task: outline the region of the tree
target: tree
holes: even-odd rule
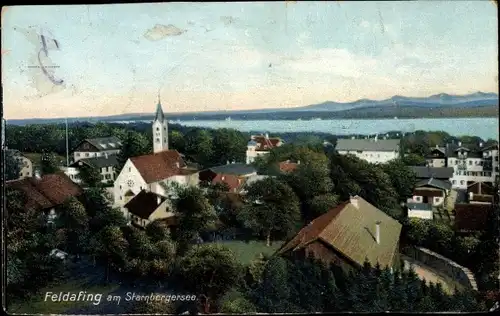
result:
[[[198,129],[194,129],[186,134],[186,154],[192,157],[194,157],[197,162],[206,167],[211,165],[211,163],[214,151],[213,146],[213,140],[211,134],[206,130]]]
[[[213,156],[212,164],[224,164],[228,161],[243,162],[245,161],[246,151],[246,147],[248,139],[244,134],[236,130],[232,129],[227,129],[223,128],[212,131],[213,139]]]
[[[58,225],[64,232],[66,238],[65,247],[65,251],[75,254],[80,254],[86,249],[88,244],[87,235],[89,224],[89,219],[83,204],[73,197],[65,202],[57,219]]]
[[[47,153],[43,153],[41,157],[41,173],[44,174],[52,174],[57,172],[60,171],[59,165],[60,165],[56,155],[54,153],[48,152]]]
[[[232,251],[225,247],[215,244],[203,244],[191,248],[179,262],[178,267],[178,273],[179,277],[186,289],[202,298],[202,307],[203,313],[209,313],[213,311],[213,306],[238,280],[241,274],[242,269]]]
[[[412,196],[415,185],[417,181],[415,172],[412,170],[400,160],[393,160],[381,166],[383,170],[389,177],[390,181],[398,196],[398,200],[401,202],[405,202],[407,198]]]
[[[21,169],[21,164],[17,158],[17,157],[14,152],[15,151],[8,150],[4,150],[5,164],[4,168],[5,174],[5,179],[6,181],[18,179],[20,175]]]
[[[127,313],[132,314],[175,314],[175,310],[174,306],[171,302],[167,302],[164,300],[156,300],[146,301],[136,301],[130,302],[127,309]],[[157,293],[162,297],[164,294]],[[153,298],[157,295],[153,294]]]
[[[169,141],[169,148],[174,149],[180,152],[184,152],[186,147],[186,141],[185,143],[184,135],[179,131],[174,130],[170,130]]]
[[[128,243],[119,227],[113,226],[106,226],[97,234],[91,239],[91,249],[93,250],[93,254],[99,258],[104,260],[106,264],[106,280],[109,280],[110,269],[121,270],[125,267]]]
[[[251,202],[244,206],[238,216],[239,220],[247,227],[256,232],[263,234],[266,238],[268,247],[270,246],[272,234],[277,234],[284,235],[293,233],[296,224],[300,219],[300,208],[299,201],[292,189],[286,184],[274,178],[266,178],[250,185],[247,189],[246,199]]]
[[[185,245],[204,232],[214,227],[215,221],[217,218],[214,208],[204,194],[202,190],[196,187],[184,187],[177,189],[177,198],[173,201],[175,211],[179,219],[176,234],[178,242]]]
[[[101,183],[102,177],[99,171],[95,168],[84,164],[79,169],[78,178],[82,181],[83,185],[87,186],[88,187],[95,187],[99,185]]]
[[[124,217],[122,212],[116,208],[106,207],[100,211],[91,219],[90,224],[91,230],[96,233],[100,231],[106,227],[122,227],[126,225],[128,221]]]
[[[407,166],[425,166],[428,164],[427,163],[426,159],[422,156],[414,153],[409,153],[411,154],[407,154],[401,159],[402,163],[406,165]]]
[[[149,140],[144,134],[128,130],[126,137],[122,142],[123,145],[120,152],[117,157],[118,163],[117,170],[121,170],[129,158],[149,154],[150,152],[150,145]]]
[[[309,201],[308,206],[308,214],[311,220],[327,212],[339,204],[339,198],[337,195],[329,194],[322,195],[316,196]]]
[[[150,239],[154,242],[159,242],[164,240],[168,240],[170,237],[170,231],[166,223],[158,220],[156,220],[147,225],[146,229],[146,233]]]
[[[246,298],[244,294],[238,291],[234,290],[224,295],[221,300],[220,305],[220,312],[225,313],[232,313],[241,314],[254,313],[256,312],[256,308],[251,301]]]

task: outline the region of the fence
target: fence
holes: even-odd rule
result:
[[[476,281],[473,274],[470,270],[443,256],[424,248],[416,247],[407,247],[404,251],[405,254],[416,260],[421,262],[427,266],[434,269],[438,272],[451,279],[468,289],[478,290]]]

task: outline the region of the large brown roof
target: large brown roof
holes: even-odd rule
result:
[[[299,164],[294,162],[286,161],[284,161],[279,163],[279,167],[280,171],[285,173],[292,172],[298,168]]]
[[[284,253],[288,251],[294,251],[303,248],[308,244],[317,240],[324,242],[354,262],[362,266],[366,258],[373,264],[379,262],[381,266],[391,266],[396,252],[401,230],[401,224],[360,197],[356,196],[349,201],[343,203],[317,218],[299,232],[293,239],[280,249],[278,253]],[[380,221],[380,244],[377,243],[375,237],[376,221]],[[357,207],[352,203],[357,203]]]
[[[134,197],[127,203],[123,206],[131,213],[143,219],[149,219],[150,215],[167,199],[160,195],[155,194],[155,193],[142,190]]]
[[[147,184],[148,183],[152,183],[166,179],[176,175],[186,175],[186,164],[177,150],[168,150],[163,152],[140,156],[130,158],[131,161],[137,169]]]
[[[6,182],[6,188],[10,188],[19,190],[25,193],[27,200],[25,207],[30,208],[39,209],[39,210],[51,208],[64,203],[69,198],[81,195],[83,192],[82,188],[75,183],[63,173],[56,173],[42,176],[40,179],[33,177]]]

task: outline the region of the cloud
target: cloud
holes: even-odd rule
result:
[[[173,25],[166,25],[156,24],[153,28],[146,31],[144,35],[145,38],[151,41],[157,41],[170,36],[178,36],[186,32],[186,30],[184,30],[180,29]]]

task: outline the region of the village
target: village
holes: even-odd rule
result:
[[[152,152],[124,157],[123,151],[132,152],[133,142],[113,135],[82,139],[66,158],[57,160],[57,168],[41,168],[19,150],[7,149],[6,153],[18,166],[6,163],[19,177],[6,182],[8,215],[20,210],[26,213],[20,219],[44,213],[45,231],[52,229],[57,237],[49,256],[63,262],[92,257],[106,266],[106,279],[114,272],[135,279],[180,279],[181,288],[199,296],[199,312],[289,312],[288,308],[276,306],[277,297],[266,303],[256,293],[264,293],[269,285],[262,275],[279,276],[280,260],[311,260],[324,267],[336,266],[342,275],[354,271],[364,271],[367,265],[378,271],[415,278],[443,297],[462,301],[461,305],[433,301],[428,307],[416,298],[414,309],[456,311],[460,308],[491,308],[498,295],[494,290],[500,276],[495,264],[483,261],[498,255],[498,242],[492,233],[498,200],[499,154],[498,143],[464,144],[460,142],[440,144],[428,149],[425,157],[416,157],[411,148],[403,148],[402,138],[386,136],[338,138],[334,141],[324,141],[319,151],[286,142],[267,133],[249,136],[244,159],[238,160],[228,158],[224,163],[207,167],[191,156],[171,148],[169,124],[159,99],[151,129]],[[245,281],[253,294],[226,297],[237,278],[247,279],[246,274],[251,275],[252,281]],[[235,254],[250,257],[246,273],[237,272]],[[328,298],[319,308],[326,311],[352,311],[344,306],[332,304]],[[9,225],[8,243],[24,241]],[[262,249],[252,254],[243,244],[262,242]],[[221,279],[212,284],[201,270],[209,269]],[[338,295],[353,295],[348,287],[343,289],[336,277]],[[294,301],[297,310],[313,311],[313,307]],[[477,303],[464,306],[464,294]],[[100,243],[87,234],[98,234]],[[20,253],[16,245],[11,251]],[[233,243],[233,250],[224,246]],[[374,312],[373,307],[363,307]]]

